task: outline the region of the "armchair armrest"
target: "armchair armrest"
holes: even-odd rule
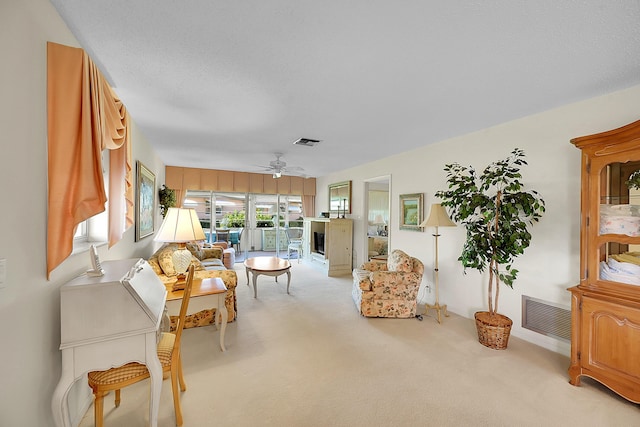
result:
[[[223,251],[221,247],[213,247],[209,248],[203,248],[202,251],[202,259],[206,259],[213,258],[222,259],[223,253]]]
[[[223,249],[223,250],[228,248],[228,243],[225,241],[218,241],[211,244],[212,247],[218,247]]]
[[[373,262],[369,261],[362,264],[361,269],[370,271],[387,271],[387,263],[383,262]]]
[[[358,284],[359,288],[364,291],[371,291],[371,282],[369,278],[370,272],[366,270],[360,269],[354,269],[353,272],[354,281]]]

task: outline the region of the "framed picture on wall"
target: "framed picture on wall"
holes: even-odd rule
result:
[[[423,231],[423,229],[419,227],[423,220],[423,193],[414,193],[412,194],[406,194],[400,195],[400,203],[399,228],[402,230]]]
[[[138,241],[154,233],[155,205],[155,196],[156,192],[155,181],[155,175],[139,161],[137,161],[136,182],[136,197],[137,197],[135,209],[135,241]]]

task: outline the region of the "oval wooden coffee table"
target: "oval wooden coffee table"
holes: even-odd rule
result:
[[[249,286],[249,274],[251,271],[253,278],[254,298],[257,298],[257,277],[261,275],[274,276],[277,283],[277,277],[286,273],[288,277],[287,288],[287,294],[289,294],[289,289],[291,277],[291,271],[290,273],[291,263],[287,260],[276,257],[253,257],[244,261],[244,265],[246,270],[247,280],[247,286]]]

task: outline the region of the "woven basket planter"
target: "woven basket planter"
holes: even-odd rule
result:
[[[488,312],[477,312],[474,314],[479,342],[483,345],[490,348],[502,350],[507,348],[509,338],[512,324],[512,320],[505,316],[497,313],[493,314],[493,315]]]

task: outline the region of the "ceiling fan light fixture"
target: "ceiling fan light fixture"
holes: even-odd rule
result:
[[[293,142],[293,146],[294,145],[308,146],[311,147],[319,143],[321,140],[306,138],[301,138]]]
[[[282,176],[282,172],[280,171],[276,171],[274,172],[272,177],[275,179],[280,178]]]

